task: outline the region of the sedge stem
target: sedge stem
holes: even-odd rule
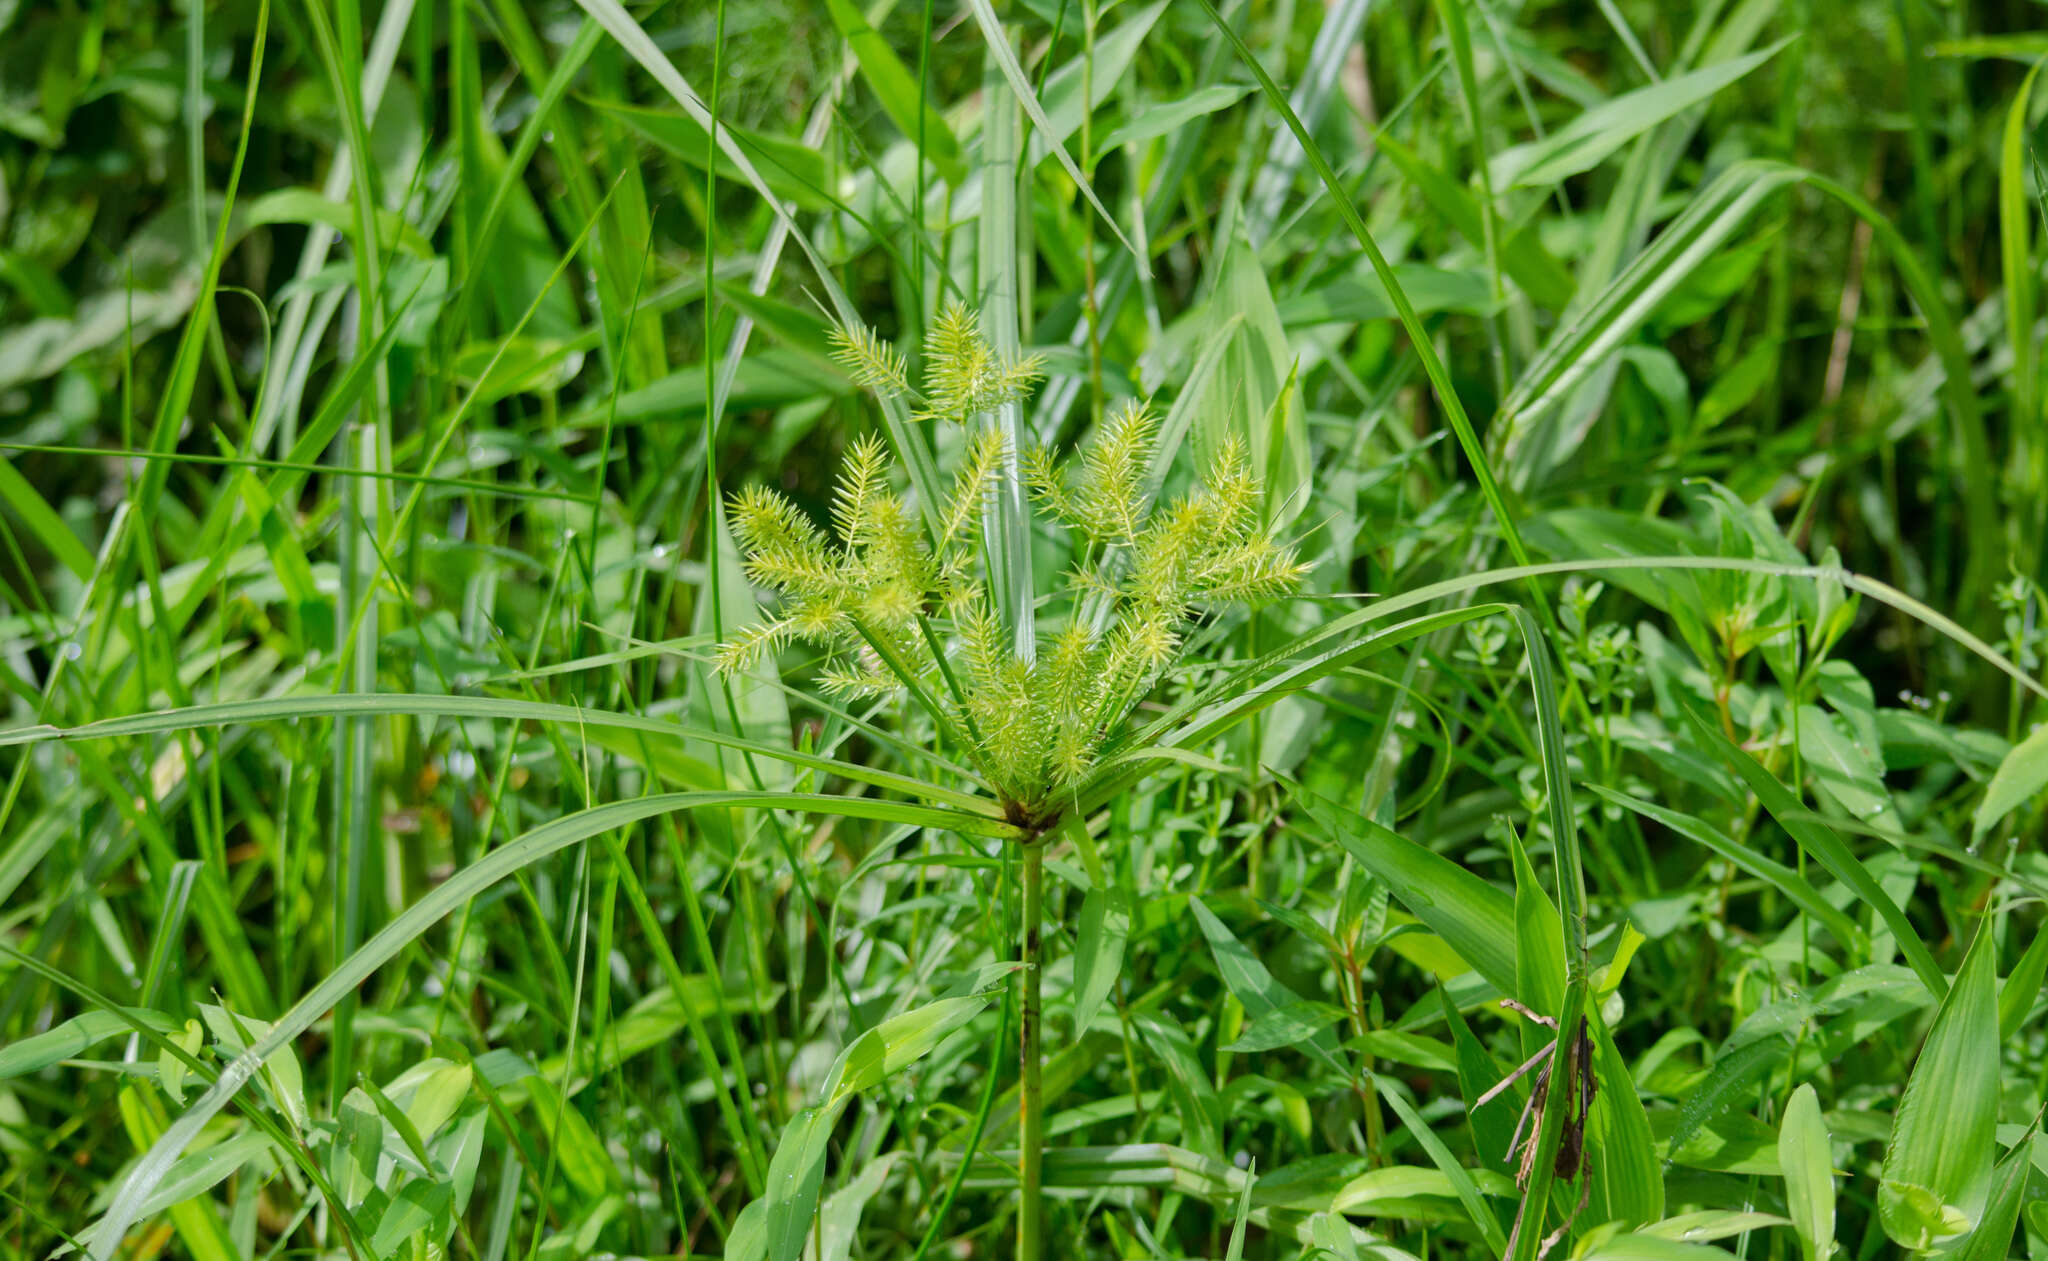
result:
[[[1041,943],[1044,841],[1036,838],[1022,846],[1022,994],[1019,1049],[1020,1071],[1019,1110],[1019,1207],[1017,1261],[1039,1261],[1041,1254],[1041,1167],[1043,1140],[1043,1108],[1040,1066],[1041,992]]]

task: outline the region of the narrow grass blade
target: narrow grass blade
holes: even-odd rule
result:
[[[449,696],[418,693],[339,693],[236,701],[101,720],[71,728],[36,726],[0,732],[0,746],[58,740],[93,740],[314,716],[342,717],[403,715],[545,722],[572,728],[596,727],[636,732],[666,740],[697,741],[823,773],[932,798],[992,820],[1000,817],[1000,808],[992,801],[890,772],[662,720],[630,714],[506,698]]]
[[[1908,917],[1832,829],[1803,810],[1794,795],[1747,752],[1731,742],[1706,719],[1689,708],[1684,711],[1699,740],[1718,753],[1749,787],[1763,806],[1797,843],[1875,910],[1893,934],[1906,958],[1931,993],[1939,998],[1948,994],[1948,980]]]
[[[2002,136],[1998,194],[2002,278],[2004,283],[2008,342],[2013,354],[2011,425],[2019,450],[2034,452],[2041,463],[2037,469],[2015,470],[2039,494],[2048,492],[2040,473],[2048,468],[2048,435],[2042,432],[2039,399],[2039,349],[2033,329],[2040,281],[2031,246],[2031,210],[2028,204],[2026,173],[2028,119],[2033,90],[2043,62],[2037,61],[2022,81],[2006,117]]]
[[[1828,902],[1814,886],[1793,869],[1737,843],[1704,821],[1600,785],[1588,784],[1589,790],[1602,798],[1640,814],[1705,847],[1750,874],[1770,883],[1850,950],[1860,952],[1868,947],[1868,937],[1852,918]]]
[[[1104,224],[1129,253],[1140,275],[1151,276],[1149,261],[1123,234],[1114,217],[1097,197],[1089,182],[1059,140],[1052,124],[1016,57],[989,0],[968,0],[969,7],[981,29],[988,48],[1018,101],[1063,168]]]

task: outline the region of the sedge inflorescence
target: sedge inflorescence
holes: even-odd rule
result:
[[[970,427],[956,457],[950,494],[930,522],[891,484],[888,448],[872,435],[854,444],[837,479],[829,535],[786,497],[752,486],[731,499],[730,517],[752,581],[779,594],[777,609],[721,647],[719,665],[735,672],[794,642],[824,650],[820,679],[835,694],[873,698],[912,688],[942,707],[991,789],[1026,818],[1043,817],[1081,778],[1182,653],[1191,624],[1208,609],[1266,601],[1293,592],[1306,569],[1266,525],[1261,485],[1240,442],[1224,441],[1187,492],[1161,502],[1158,419],[1139,401],[1113,409],[1088,443],[1063,460],[1044,448],[1023,452],[1017,464],[1040,514],[1066,533],[1073,561],[1061,585],[1032,610],[1035,654],[1022,654],[987,585],[988,507],[1006,470],[1007,441],[989,414],[1026,396],[1043,374],[1037,357],[1005,357],[990,346],[971,310],[955,305],[944,313],[927,337],[922,388],[912,389],[902,354],[865,327],[839,330],[834,353],[856,383],[881,396],[911,400],[919,415]]]

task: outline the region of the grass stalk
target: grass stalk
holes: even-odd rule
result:
[[[1020,1081],[1019,1098],[1019,1185],[1017,1261],[1039,1261],[1042,1251],[1042,1168],[1044,1124],[1041,1070],[1043,869],[1045,842],[1035,838],[1021,846],[1022,919],[1020,956],[1022,993],[1019,1042]]]

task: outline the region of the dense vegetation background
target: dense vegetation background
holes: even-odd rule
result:
[[[2048,440],[2042,374],[2041,7],[1962,0],[1435,0],[758,0],[0,1],[0,980],[0,1254],[147,1258],[1295,1256],[2048,1256],[2042,815]],[[898,568],[833,570],[840,660],[794,640],[721,674],[717,645],[792,607],[727,495],[772,486],[866,565],[893,485],[911,552],[979,432],[1069,453],[1106,503],[1164,503],[1231,451],[1261,488],[1210,535],[1291,546],[1302,577],[1163,605],[1129,722],[1092,728],[1088,670],[1052,685],[999,641],[1038,613],[1045,644],[1117,571],[1118,544],[1073,546],[997,472],[986,486],[990,633],[911,600],[900,640],[851,633]],[[901,348],[908,382],[983,350],[991,373],[1039,354],[1044,383],[921,414],[892,394],[879,337]],[[1046,712],[1079,743],[1027,810],[980,727]],[[957,630],[967,665],[907,673],[891,643],[945,652]],[[876,479],[858,511],[832,488],[854,452]],[[1153,446],[1116,426],[1149,399]]]

